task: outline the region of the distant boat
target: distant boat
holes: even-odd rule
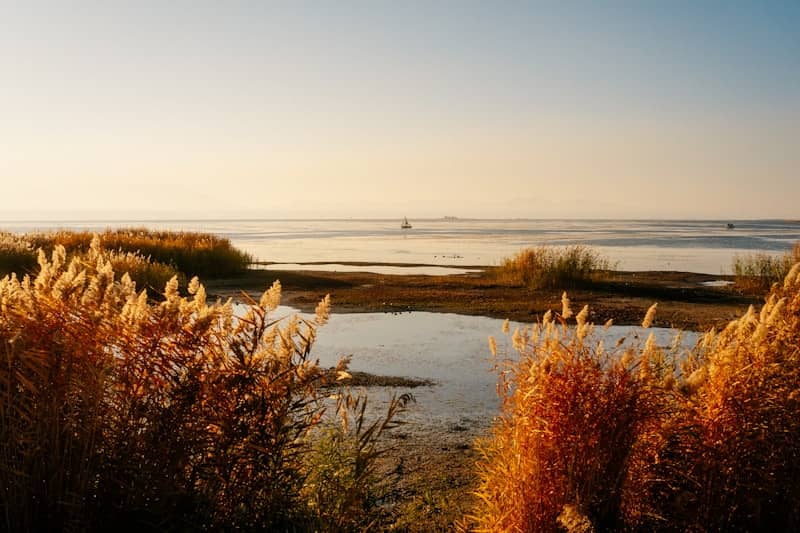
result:
[[[727,223],[727,229],[734,229],[735,227],[736,226],[732,223]]]
[[[407,218],[408,217],[404,217],[403,221],[401,225],[401,229],[411,229],[412,227]]]

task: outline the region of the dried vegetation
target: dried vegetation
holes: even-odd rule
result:
[[[228,239],[205,233],[149,230],[144,228],[109,229],[99,234],[104,247],[118,256],[113,261],[116,272],[126,272],[122,268],[132,268],[131,276],[142,287],[152,282],[152,287],[160,289],[172,275],[180,274],[184,280],[196,276],[229,276],[244,272],[253,260],[250,255],[233,247]],[[52,231],[48,232],[36,232],[19,235],[0,233],[0,275],[14,272],[19,274],[32,272],[36,267],[37,250],[41,248],[50,255],[58,244],[65,248],[68,258],[85,255],[88,251],[94,234],[86,231]],[[134,274],[144,274],[140,280],[135,279]],[[143,273],[149,268],[151,272]]]
[[[136,530],[359,530],[377,508],[366,487],[382,449],[376,444],[380,434],[394,426],[393,418],[410,399],[396,399],[386,417],[371,424],[357,411],[355,432],[342,431],[330,447],[341,467],[351,471],[346,503],[338,503],[329,487],[336,477],[323,476],[318,469],[325,459],[310,462],[326,408],[338,409],[343,418],[359,402],[343,389],[332,406],[322,369],[308,356],[318,326],[326,321],[329,303],[323,299],[314,320],[294,317],[281,321],[270,318],[280,301],[280,285],[276,283],[257,301],[250,301],[243,314],[235,315],[231,301],[208,304],[204,288],[194,278],[188,286],[189,298],[179,296],[176,276],[167,282],[159,303],[152,303],[127,274],[117,279],[113,266],[117,254],[104,251],[96,238],[85,254],[68,259],[64,246],[56,245],[50,257],[39,251],[39,273],[21,278],[11,274],[0,281],[0,520],[7,531]],[[337,380],[347,382],[345,360],[337,370]],[[328,526],[327,513],[339,514],[335,527]]]
[[[314,318],[272,319],[282,291],[277,283],[235,316],[231,301],[208,304],[204,287],[194,277],[188,286],[189,297],[180,296],[174,268],[154,265],[142,251],[105,251],[96,237],[85,249],[54,244],[49,256],[25,239],[3,234],[3,265],[24,265],[24,275],[0,279],[0,510],[5,531],[89,530],[93,529],[359,531],[384,527],[395,472],[380,465],[387,452],[380,437],[397,425],[396,417],[412,399],[409,395],[392,401],[384,417],[369,422],[365,415],[366,399],[352,396],[341,384],[351,381],[346,359],[333,370],[320,368],[309,356],[318,326],[326,321],[330,302],[322,301]],[[604,347],[601,330],[588,322],[588,307],[575,314],[565,292],[560,313],[546,313],[540,323],[506,332],[516,356],[498,361],[503,409],[490,437],[480,443],[478,505],[463,527],[483,531],[545,532],[638,531],[790,531],[800,529],[800,275],[798,263],[774,286],[760,311],[751,310],[719,331],[709,331],[693,349],[659,346],[652,335]],[[524,252],[503,267],[530,287],[580,281],[608,265],[580,248],[563,256],[544,250]],[[171,275],[155,303],[133,278],[138,267],[161,276],[143,283],[152,286]],[[641,322],[645,335],[657,311],[654,304]],[[490,338],[490,348],[497,357],[497,342]]]
[[[498,276],[501,280],[525,286],[532,289],[572,287],[590,280],[601,271],[612,269],[611,263],[597,252],[586,246],[578,245],[564,247],[542,246],[524,249],[514,256],[504,260],[497,270]]]
[[[513,332],[512,343],[519,358],[501,365],[499,388],[503,401],[502,416],[483,446],[478,494],[482,502],[471,519],[478,531],[792,531],[800,528],[800,491],[796,482],[800,469],[800,266],[796,264],[781,283],[774,286],[759,314],[752,309],[720,331],[709,331],[694,349],[685,354],[677,342],[670,348],[659,347],[651,334],[643,345],[624,343],[608,350],[586,319],[587,308],[576,315],[574,325],[566,294],[561,315],[546,314],[541,323]],[[654,306],[642,325],[646,330],[652,322]],[[489,343],[495,353],[497,344],[492,338]]]
[[[737,255],[732,259],[732,270],[735,277],[736,286],[740,289],[745,291],[762,293],[770,289],[773,284],[782,281],[795,263],[800,262],[800,241],[791,250],[780,256],[760,253]]]

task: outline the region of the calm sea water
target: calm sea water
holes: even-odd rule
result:
[[[349,220],[228,220],[0,222],[0,229],[21,232],[37,229],[59,228],[100,230],[110,227],[143,226],[162,229],[207,231],[230,238],[234,244],[254,254],[259,260],[286,263],[318,261],[334,263],[345,261],[420,263],[436,265],[493,265],[524,247],[542,244],[566,245],[579,243],[594,247],[624,270],[677,270],[717,274],[729,272],[733,255],[752,252],[783,253],[800,239],[800,221],[762,220],[751,221],[542,220],[411,219],[412,229],[400,229],[400,220]],[[736,226],[732,229],[726,228],[729,221]]]

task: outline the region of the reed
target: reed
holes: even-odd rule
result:
[[[17,272],[21,274],[30,272],[37,266],[37,256],[36,251],[29,242],[14,234],[6,232],[0,232],[0,275],[5,275],[12,272]]]
[[[523,285],[532,289],[547,288],[561,288],[575,286],[588,281],[600,271],[611,269],[611,263],[594,250],[585,246],[579,245],[564,247],[543,246],[524,249],[514,256],[503,260],[497,271],[499,278],[507,282]]]
[[[513,332],[512,343],[520,357],[501,364],[499,391],[503,400],[502,416],[495,426],[491,438],[481,444],[483,459],[479,464],[481,508],[473,518],[479,531],[558,531],[568,523],[575,531],[614,530],[623,526],[626,518],[625,491],[632,488],[625,474],[638,449],[639,437],[660,414],[661,390],[657,385],[663,377],[666,355],[649,341],[646,351],[638,353],[629,348],[623,358],[614,351],[609,352],[594,337],[594,327],[586,322],[588,308],[575,315],[576,325],[569,328],[567,318],[573,314],[566,297],[561,315],[546,314],[541,323]],[[496,355],[496,342],[490,342]]]
[[[194,278],[188,286],[189,297],[179,296],[176,276],[165,284],[161,301],[155,303],[125,274],[119,279],[113,269],[113,257],[94,239],[84,256],[68,258],[65,248],[57,244],[49,258],[40,252],[38,273],[21,279],[13,274],[0,279],[0,507],[3,530],[16,531],[143,529],[174,530],[300,530],[319,521],[305,491],[308,475],[309,435],[320,421],[330,389],[323,386],[324,371],[309,356],[317,327],[326,321],[330,300],[321,302],[315,319],[295,317],[279,320],[271,318],[280,301],[280,285],[276,283],[257,301],[250,300],[243,315],[235,317],[231,301],[208,304],[203,286]],[[359,437],[369,451],[374,434]]]
[[[746,314],[719,332],[710,331],[703,338],[687,368],[681,407],[685,429],[666,441],[665,453],[674,458],[672,470],[682,475],[672,475],[678,494],[667,500],[670,504],[665,511],[675,516],[676,529],[683,527],[690,529],[704,528],[711,531],[743,530],[752,531],[790,531],[800,529],[800,491],[796,482],[800,469],[800,407],[798,387],[800,378],[800,266],[798,262],[788,272],[782,283],[774,285],[759,313],[751,307]]]
[[[690,353],[680,357],[676,341],[671,349],[658,348],[651,335],[643,345],[622,344],[608,350],[594,335],[593,326],[586,323],[587,308],[575,315],[575,325],[566,326],[572,314],[566,295],[561,315],[546,314],[542,322],[514,332],[511,341],[518,356],[500,367],[499,391],[503,400],[502,414],[488,439],[482,443],[483,457],[479,464],[481,503],[472,517],[477,531],[790,531],[800,529],[800,493],[796,481],[800,468],[800,291],[800,263],[793,265],[781,284],[775,284],[759,314],[752,308],[720,332],[709,331]],[[641,325],[646,329],[653,322],[654,306]],[[497,354],[497,341],[490,339],[490,349]]]
[[[243,272],[253,260],[252,256],[235,248],[228,239],[205,233],[149,230],[145,228],[127,228],[103,231],[99,236],[105,247],[115,251],[136,253],[149,258],[153,261],[171,266],[189,278],[195,276],[212,277],[221,277],[233,275]],[[90,232],[68,231],[28,233],[21,237],[35,249],[42,248],[49,254],[58,244],[64,246],[68,253],[82,253],[88,250],[94,234]]]
[[[127,273],[137,286],[148,290],[151,296],[157,296],[158,293],[173,276],[177,276],[181,284],[185,285],[186,279],[185,275],[177,271],[174,267],[154,261],[138,252],[104,251],[104,255],[110,261],[113,271],[121,275]],[[0,235],[0,275],[15,273],[20,277],[34,272],[39,262],[37,251],[25,237],[6,233]],[[92,260],[85,250],[78,248],[67,254],[67,258],[74,257],[83,262]]]
[[[742,254],[734,256],[731,265],[731,269],[735,277],[736,286],[744,291],[759,292],[768,291],[773,284],[783,280],[793,264],[800,261],[800,242],[797,242],[791,250],[782,255],[774,255],[762,253]]]
[[[310,528],[316,531],[344,532],[349,531],[366,531],[388,523],[389,518],[383,504],[390,496],[399,479],[398,469],[385,464],[386,455],[391,449],[383,437],[403,422],[396,418],[415,399],[408,393],[391,399],[384,417],[371,421],[366,417],[367,397],[353,395],[349,390],[335,395],[337,420],[333,423],[321,426],[315,437],[313,447],[307,458],[307,469],[308,475],[303,491],[318,521]]]

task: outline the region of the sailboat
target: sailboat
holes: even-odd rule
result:
[[[401,224],[401,229],[411,229],[412,227],[407,218],[408,217],[404,217],[403,221]]]

